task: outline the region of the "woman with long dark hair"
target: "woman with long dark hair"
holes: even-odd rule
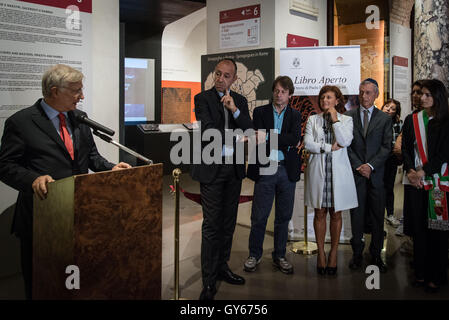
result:
[[[438,80],[423,80],[422,85],[422,110],[406,117],[404,122],[402,150],[404,161],[404,169],[407,178],[413,188],[409,190],[410,194],[408,206],[414,209],[410,211],[411,229],[414,246],[414,258],[415,280],[411,283],[415,286],[426,286],[427,292],[437,292],[440,285],[447,283],[447,262],[449,227],[448,214],[446,181],[449,185],[449,177],[447,177],[447,166],[449,150],[448,125],[449,111],[447,90],[442,82]]]
[[[397,168],[400,163],[398,157],[392,152],[387,160],[385,164],[384,178],[385,200],[385,207],[387,212],[386,221],[392,226],[396,227],[401,223],[394,216],[394,185],[397,172]],[[400,102],[394,99],[390,99],[386,101],[381,110],[391,116],[392,120],[392,150],[393,150],[395,142],[401,131],[402,127],[402,121],[400,118],[401,110],[401,106]]]
[[[414,188],[409,182],[405,174],[403,179],[404,189],[403,216],[403,224],[398,227],[396,234],[400,236],[405,235],[413,238],[412,229],[413,231],[411,216],[414,209],[411,205],[413,201],[414,193]],[[422,80],[417,80],[412,84],[411,99],[411,110],[413,114],[422,110],[421,104],[422,90]],[[400,143],[402,145],[402,132],[399,137]],[[402,151],[400,156],[402,159]],[[406,243],[411,243],[411,240]],[[408,246],[411,247],[411,245]]]

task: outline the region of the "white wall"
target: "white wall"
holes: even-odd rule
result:
[[[225,52],[250,50],[264,48],[270,48],[275,46],[275,4],[279,1],[269,0],[207,0],[207,36],[207,53],[210,54]],[[221,11],[243,7],[261,4],[261,18],[260,41],[260,45],[258,46],[243,47],[231,49],[220,49],[219,40],[219,12]],[[285,2],[289,0],[281,0]]]
[[[92,85],[92,114],[88,116],[116,131],[115,140],[118,140],[119,118],[119,0],[94,0],[92,4],[92,78],[90,82]],[[16,202],[17,192],[11,188],[0,182],[0,215],[7,208]],[[100,153],[112,162],[118,161],[118,149],[114,146],[106,143],[100,139],[96,141]],[[35,101],[30,101],[30,105],[34,102]]]
[[[319,11],[319,16],[316,18],[304,15],[292,14],[289,10],[289,0],[262,0],[258,1],[244,0],[231,0],[227,1],[217,0],[208,0],[207,3],[207,53],[210,54],[231,51],[239,51],[256,49],[261,48],[275,48],[275,76],[279,75],[279,48],[286,48],[286,39],[287,33],[298,35],[305,37],[319,39],[319,46],[325,46],[327,42],[326,34],[327,30],[326,24],[327,4],[327,0],[315,0],[311,2]],[[261,4],[261,33],[260,46],[243,47],[232,49],[219,49],[219,13],[220,11],[243,7],[256,4]]]
[[[93,0],[92,5],[92,88],[92,113],[89,117],[112,129],[116,132],[113,138],[118,142],[119,122],[119,35],[119,0]],[[119,156],[118,148],[95,137],[98,150],[106,159],[117,164]]]
[[[393,60],[393,56],[399,56],[404,57],[408,59],[408,72],[407,81],[411,86],[412,80],[412,66],[413,62],[411,58],[411,29],[398,24],[394,23],[390,21],[390,80],[392,80]],[[401,104],[401,119],[404,119],[411,111],[411,100],[407,105]],[[390,91],[392,94],[392,81],[390,81]]]
[[[207,54],[207,21],[206,17],[207,11],[206,7],[201,9],[166,26],[162,35],[162,80],[201,82],[201,55]]]
[[[319,46],[326,46],[327,42],[327,24],[326,20],[327,10],[327,0],[312,0],[313,6],[319,10],[319,17],[314,17],[296,13],[290,13],[289,6],[290,0],[280,0],[276,2],[275,15],[274,14],[275,23],[275,76],[279,75],[279,48],[286,48],[286,38],[288,33],[319,40]]]

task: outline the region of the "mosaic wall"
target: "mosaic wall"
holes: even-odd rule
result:
[[[414,79],[436,78],[444,82],[447,88],[449,88],[449,23],[448,19],[449,13],[449,4],[447,0],[415,0],[415,44],[414,48],[415,60]]]

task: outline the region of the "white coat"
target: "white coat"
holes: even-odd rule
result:
[[[310,154],[306,170],[305,179],[305,205],[312,208],[321,208],[323,193],[325,174],[325,154],[332,152],[332,186],[335,212],[354,208],[358,206],[357,195],[354,178],[347,151],[347,147],[351,144],[353,137],[353,118],[337,113],[339,122],[332,125],[335,137],[337,142],[342,148],[336,151],[331,151],[332,145],[325,143],[325,134],[323,128],[323,113],[319,114],[308,117],[304,139],[304,144],[305,148]],[[326,152],[321,153],[321,146]]]

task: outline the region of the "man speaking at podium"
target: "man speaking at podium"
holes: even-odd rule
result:
[[[34,105],[16,113],[6,120],[0,150],[0,180],[11,187],[19,191],[12,228],[12,232],[16,234],[21,240],[21,256],[22,272],[24,277],[26,298],[31,300],[32,266],[33,192],[43,199],[47,197],[47,183],[74,175],[88,173],[88,168],[95,172],[131,168],[129,164],[122,162],[116,165],[109,162],[98,153],[90,128],[86,125],[77,121],[76,117],[84,112],[76,109],[77,104],[83,97],[83,74],[77,70],[65,65],[60,64],[52,67],[44,73],[42,80],[42,87],[43,99],[39,99]]]

